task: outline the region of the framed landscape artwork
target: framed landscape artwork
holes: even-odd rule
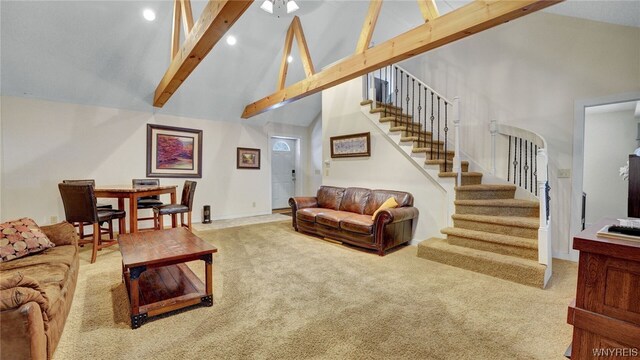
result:
[[[202,130],[147,124],[147,177],[177,177],[198,178],[202,178]]]
[[[237,169],[260,169],[260,149],[246,148],[237,148]]]
[[[331,153],[331,158],[354,157],[366,157],[371,155],[370,144],[370,132],[362,133],[331,137],[330,139]]]

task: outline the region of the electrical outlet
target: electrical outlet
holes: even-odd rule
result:
[[[570,178],[571,176],[571,169],[558,169],[558,178]]]
[[[58,217],[56,215],[52,215],[51,217],[50,215],[50,223],[53,224],[59,223],[58,222]]]
[[[315,175],[321,175],[321,170],[317,169],[315,171]]]

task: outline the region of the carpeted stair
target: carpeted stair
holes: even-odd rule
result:
[[[539,202],[518,199],[514,199],[515,189],[514,185],[494,185],[490,184],[466,185],[456,187],[455,213],[452,217],[454,226],[440,230],[448,237],[444,239],[432,238],[418,244],[418,256],[423,258],[474,271],[531,286],[543,288],[546,266],[538,263],[538,246],[537,231],[539,224]]]
[[[453,226],[441,230],[447,239],[432,238],[418,244],[418,256],[427,259],[535,287],[543,287],[546,266],[538,263],[538,246],[539,202],[514,198],[516,189],[515,185],[482,184],[482,173],[468,171],[469,162],[462,161],[461,183],[456,188],[455,213],[453,217]],[[380,123],[391,123],[390,132],[401,132],[401,143],[413,142],[412,154],[425,154],[425,165],[439,165],[440,169],[438,176],[444,178],[457,178],[457,173],[452,171],[454,151],[449,148],[444,151],[444,142],[438,139],[432,140],[432,133],[412,122],[412,117],[403,113],[401,108],[376,102],[370,113],[380,113]],[[373,101],[363,101],[361,105],[370,105]]]

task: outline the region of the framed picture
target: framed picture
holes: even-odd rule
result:
[[[246,148],[237,148],[237,169],[260,169],[260,149]]]
[[[202,178],[202,130],[147,124],[147,177],[171,177]]]
[[[366,157],[371,155],[370,144],[370,132],[362,133],[331,137],[330,139],[331,151],[331,158],[354,157]]]

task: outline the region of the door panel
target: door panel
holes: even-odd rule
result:
[[[288,198],[295,196],[295,172],[293,175],[291,171],[295,171],[296,157],[296,140],[291,139],[271,138],[271,145],[272,183],[272,208],[276,209],[288,207]]]

